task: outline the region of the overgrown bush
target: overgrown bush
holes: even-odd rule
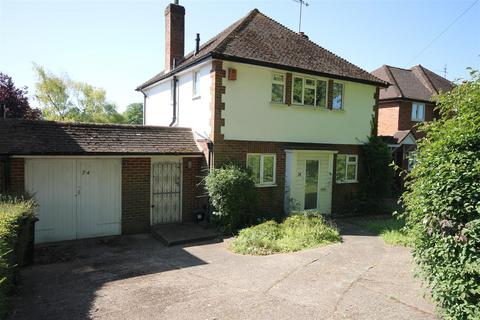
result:
[[[405,209],[404,217],[408,227],[414,235],[414,244],[413,255],[421,275],[430,288],[433,299],[440,308],[443,319],[480,319],[480,77],[478,72],[472,71],[472,80],[461,84],[449,93],[441,94],[438,99],[441,119],[422,126],[427,136],[418,144],[416,164],[408,177],[407,189],[402,198]]]
[[[241,230],[238,235],[231,243],[231,249],[237,253],[244,254],[265,255],[282,252],[293,252],[308,248],[312,248],[329,243],[339,241],[340,237],[339,233],[335,226],[325,220],[321,214],[309,212],[301,212],[290,216],[282,223],[278,223],[274,221],[268,221],[252,227]]]
[[[3,319],[7,313],[8,303],[8,296],[13,292],[16,269],[16,254],[15,250],[19,228],[25,221],[33,218],[34,210],[34,201],[8,197],[0,195],[0,318]]]
[[[248,171],[237,165],[233,164],[229,164],[224,167],[219,169],[212,169],[204,181],[212,204],[215,210],[213,218],[216,223],[227,233],[231,233],[243,227],[251,225],[258,222],[258,213],[257,206],[258,202],[257,193],[255,189],[255,183],[252,177]]]

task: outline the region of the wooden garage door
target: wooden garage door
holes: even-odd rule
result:
[[[37,211],[39,219],[36,225],[35,239],[37,243],[121,234],[121,164],[119,159],[28,159],[26,163],[26,190],[34,196],[39,206]]]

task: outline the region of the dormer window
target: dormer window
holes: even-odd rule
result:
[[[414,102],[412,104],[412,109],[411,120],[413,121],[420,122],[425,120],[425,105],[424,103]]]
[[[271,101],[273,102],[282,103],[284,102],[285,88],[285,74],[275,73],[273,75],[272,84]]]

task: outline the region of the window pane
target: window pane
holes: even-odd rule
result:
[[[417,120],[417,109],[418,105],[415,103],[413,103],[412,106],[412,110],[411,119],[413,120]]]
[[[255,183],[260,183],[260,159],[261,159],[260,155],[248,155],[247,158],[247,166],[251,171],[251,173],[254,179]]]
[[[283,102],[284,92],[284,85],[280,84],[273,83],[272,86],[272,102]]]
[[[306,160],[305,188],[305,197],[304,202],[305,204],[304,209],[308,210],[309,209],[317,209],[318,187],[318,178],[319,160]]]
[[[293,91],[293,102],[298,104],[302,104],[302,99],[303,83],[303,79],[301,78],[294,78]]]
[[[315,80],[310,79],[306,79],[305,81],[305,85],[311,87],[315,87]]]
[[[274,74],[273,79],[276,83],[277,82],[283,83],[284,81],[284,76],[281,74]]]
[[[327,85],[326,81],[324,81],[318,80],[320,81],[317,81],[316,100],[316,105],[320,107],[326,107],[326,99],[327,89]]]
[[[265,155],[264,158],[264,166],[263,179],[263,183],[273,183],[274,181],[274,156],[272,155]]]
[[[345,180],[346,170],[346,156],[344,155],[337,155],[336,177],[336,180],[339,181],[343,181]]]
[[[307,88],[305,88],[304,95],[304,105],[307,105],[314,106],[315,100],[315,89]]]
[[[418,107],[417,111],[418,119],[418,120],[423,121],[424,119],[424,113],[425,105],[423,104],[419,104]]]
[[[339,83],[334,83],[333,86],[333,95],[332,108],[335,109],[342,109],[343,107],[343,84]]]
[[[354,164],[348,164],[347,167],[347,180],[351,181],[355,181],[356,179],[356,165]]]
[[[356,163],[356,159],[358,159],[354,156],[349,156],[348,159],[349,163],[350,162]]]

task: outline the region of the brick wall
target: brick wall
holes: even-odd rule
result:
[[[204,176],[207,172],[207,167],[205,158],[201,157],[197,157],[195,158],[183,158],[183,164],[182,199],[182,218],[183,222],[191,222],[195,220],[194,211],[198,209],[202,209],[206,208],[208,201],[202,182]]]
[[[271,142],[243,141],[226,140],[215,144],[214,153],[215,153],[214,166],[218,168],[226,163],[233,162],[246,167],[246,159],[247,153],[276,153],[276,182],[277,186],[257,188],[260,200],[260,210],[264,213],[274,215],[284,215],[285,170],[286,157],[285,150],[334,150],[344,154],[355,154],[359,155],[359,179],[362,179],[363,173],[363,167],[361,161],[361,146],[357,145],[312,144]],[[345,201],[353,198],[359,190],[359,183],[336,184],[333,177],[332,200],[332,212],[335,213],[342,211],[346,205]],[[336,157],[334,160],[334,178]]]
[[[6,178],[5,165],[6,159],[4,159],[0,157],[0,194],[6,192],[5,188],[6,184]]]
[[[388,103],[380,103],[378,113],[378,135],[383,136],[393,136],[398,130],[399,106],[398,102],[390,102]]]
[[[178,61],[184,57],[184,41],[185,25],[184,21],[185,17],[185,8],[179,5],[169,4],[165,10],[165,70],[170,71],[173,66],[173,60],[176,58]]]
[[[10,188],[9,192],[16,193],[25,193],[25,160],[22,158],[10,158],[10,166],[11,170],[10,175]]]
[[[151,162],[150,158],[124,158],[122,161],[122,233],[127,234],[149,232],[150,228],[150,178]]]

